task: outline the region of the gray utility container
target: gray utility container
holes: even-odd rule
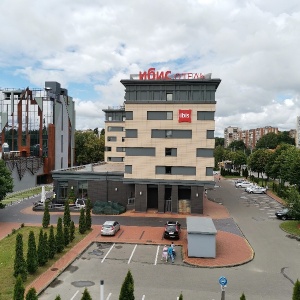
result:
[[[216,237],[217,231],[213,222],[211,218],[201,217],[187,217],[187,235],[188,253],[188,257],[211,258],[216,258]]]

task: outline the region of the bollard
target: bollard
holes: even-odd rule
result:
[[[104,300],[104,280],[100,280],[100,300]]]

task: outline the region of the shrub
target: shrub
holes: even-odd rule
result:
[[[23,249],[23,238],[22,234],[18,233],[16,239],[15,253],[14,270],[14,276],[17,277],[19,276],[17,275],[21,275],[21,279],[24,281],[26,281],[27,277],[27,265],[24,258]]]
[[[84,234],[86,230],[86,226],[85,219],[84,209],[82,208],[81,207],[79,222],[79,232],[80,234]]]
[[[28,241],[27,262],[27,269],[30,274],[32,274],[36,272],[38,268],[38,257],[37,252],[35,239],[34,232],[32,231],[30,231]]]
[[[13,300],[24,300],[24,296],[25,290],[22,279],[21,275],[18,275],[17,278],[14,288],[14,291]]]
[[[293,292],[293,296],[292,300],[299,300],[300,298],[300,283],[298,279],[297,280],[294,285]]]
[[[135,299],[134,294],[134,281],[131,273],[130,270],[129,270],[122,285],[119,297],[119,300],[133,300]]]
[[[42,224],[43,228],[48,228],[48,227],[50,223],[50,216],[48,202],[47,203],[46,201],[45,206],[43,217]]]
[[[38,298],[35,288],[30,288],[27,294],[26,293],[26,297],[25,300],[38,300]]]
[[[57,251],[56,246],[56,242],[54,234],[54,229],[53,225],[51,225],[50,230],[48,242],[49,252],[49,259],[53,259]]]
[[[64,238],[62,224],[62,220],[60,216],[58,219],[57,225],[56,240],[56,248],[58,253],[61,253],[63,251],[64,247]]]

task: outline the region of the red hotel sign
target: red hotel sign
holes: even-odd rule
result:
[[[192,111],[191,109],[185,110],[179,109],[178,118],[179,123],[184,122],[192,123],[191,122],[191,115]]]
[[[159,80],[186,79],[206,79],[210,80],[211,78],[211,73],[204,74],[202,73],[191,73],[193,72],[178,73],[172,74],[172,72],[170,71],[156,71],[155,68],[149,68],[148,71],[141,72],[140,70],[139,75],[139,80]]]

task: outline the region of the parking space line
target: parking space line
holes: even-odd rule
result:
[[[74,300],[76,296],[79,292],[79,290],[76,291],[76,292],[70,300]]]
[[[158,255],[160,246],[158,244],[156,254],[154,266],[155,265],[157,264]]]
[[[146,299],[145,298],[145,295],[143,295],[142,298],[142,300]]]
[[[128,265],[129,264],[132,258],[137,246],[137,243],[134,248],[128,261]]]
[[[113,294],[111,293],[110,292],[106,299],[107,300],[109,300],[111,295]]]
[[[112,249],[114,248],[115,244],[115,242],[110,248],[108,252],[106,254],[101,261],[102,264]]]

